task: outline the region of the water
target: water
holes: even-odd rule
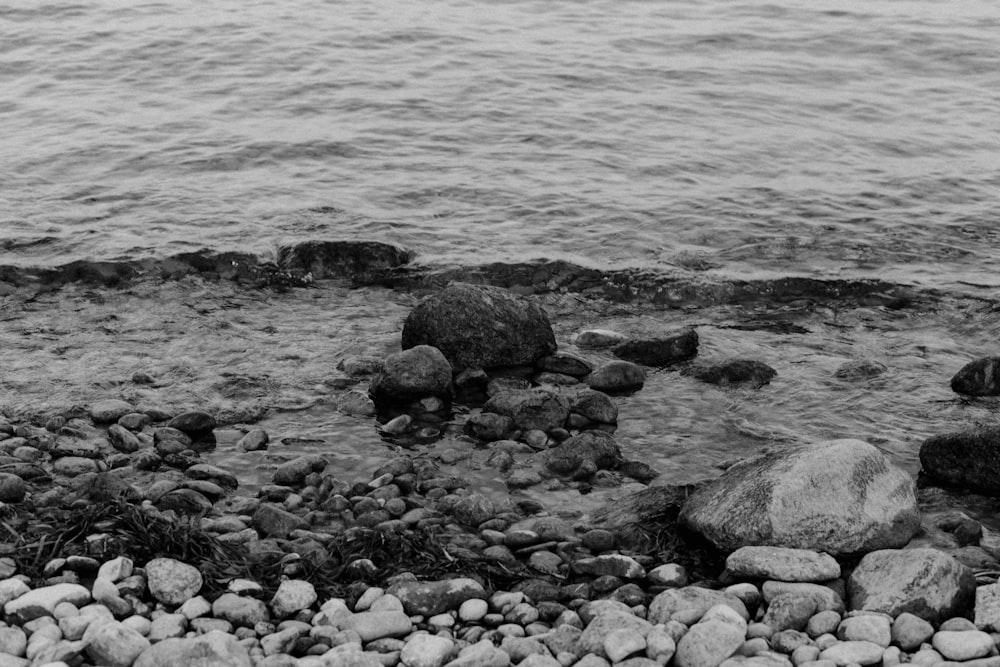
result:
[[[714,475],[719,461],[789,442],[850,435],[873,441],[915,474],[918,443],[930,434],[994,418],[994,400],[957,401],[946,381],[967,359],[996,352],[1000,173],[1000,12],[992,2],[939,3],[928,0],[821,3],[787,0],[769,3],[549,0],[400,2],[396,0],[121,3],[95,0],[0,7],[0,263],[15,272],[81,260],[121,261],[165,257],[199,249],[238,250],[273,259],[278,245],[313,239],[367,239],[394,242],[417,252],[417,267],[474,267],[492,260],[514,265],[534,258],[561,259],[600,271],[630,267],[719,285],[737,279],[881,279],[929,296],[908,309],[822,298],[695,301],[667,311],[648,298],[614,305],[579,294],[541,293],[565,350],[580,327],[601,326],[639,332],[677,325],[698,324],[705,356],[752,355],[776,366],[779,378],[764,391],[721,391],[666,372],[654,373],[645,391],[623,399],[619,440],[630,455],[646,457],[672,482]],[[393,451],[370,424],[333,413],[335,362],[347,353],[386,353],[398,345],[398,328],[419,292],[333,285],[274,293],[190,277],[180,281],[149,280],[126,291],[74,284],[53,292],[0,283],[0,403],[7,412],[41,414],[112,395],[169,406],[236,410],[251,403],[270,430],[303,437],[322,433],[349,471]],[[890,366],[882,379],[850,384],[832,377],[839,363],[866,356]],[[802,333],[730,328],[761,319],[794,322]],[[274,461],[239,459],[223,440],[219,459],[267,471]],[[162,384],[142,391],[126,381],[136,369],[152,372]],[[233,377],[253,380],[250,394],[232,391]],[[465,447],[458,438],[425,448]]]

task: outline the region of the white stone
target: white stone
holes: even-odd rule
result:
[[[838,578],[842,572],[838,563],[830,554],[816,552],[812,550],[770,546],[744,546],[731,553],[726,560],[726,569],[738,578],[766,579],[790,582],[819,582]]]
[[[668,664],[673,657],[676,651],[676,641],[670,633],[662,626],[654,626],[645,637],[646,645],[646,656],[658,662],[662,665]]]
[[[178,606],[190,599],[199,592],[203,584],[203,579],[199,570],[192,566],[171,558],[156,558],[146,564],[146,572],[148,585],[150,592],[158,601],[171,606]]]
[[[97,579],[106,579],[112,583],[116,583],[132,575],[134,568],[134,564],[132,560],[124,556],[119,556],[102,564],[99,569]]]
[[[385,589],[378,587],[370,587],[360,596],[355,604],[355,612],[367,611],[376,600],[385,594]]]
[[[977,628],[983,631],[990,632],[1000,631],[1000,582],[977,587],[975,599],[975,614],[974,621]]]
[[[298,611],[310,608],[319,598],[313,584],[304,580],[286,580],[281,582],[271,601],[271,609],[278,618],[284,618]]]
[[[343,625],[343,629],[355,630],[360,636],[363,642],[367,642],[384,637],[401,637],[407,635],[412,629],[412,624],[409,617],[403,612],[363,612],[352,615]]]
[[[5,605],[9,602],[31,591],[31,589],[26,582],[19,578],[11,578],[0,581],[0,604]]]
[[[820,660],[829,660],[841,667],[855,663],[862,665],[873,665],[882,661],[883,647],[868,641],[843,641],[823,650],[820,655]]]
[[[403,612],[404,610],[402,601],[394,595],[390,594],[384,594],[374,601],[368,611],[376,612],[395,611]]]
[[[964,631],[937,631],[932,640],[932,645],[944,658],[954,661],[965,661],[988,656],[994,645],[993,638],[987,633],[977,630],[968,630]]]
[[[445,637],[420,633],[416,633],[408,640],[402,650],[400,657],[403,662],[410,667],[441,667],[447,660],[454,649],[454,641]]]
[[[116,586],[110,579],[99,578],[94,581],[91,593],[94,600],[98,602],[106,602],[112,600],[116,600],[121,597]]]
[[[147,636],[151,628],[151,621],[143,616],[133,615],[122,620],[122,624],[139,633],[140,635]]]
[[[190,620],[208,615],[211,611],[211,604],[207,599],[202,596],[195,596],[184,603],[175,611]]]
[[[260,646],[266,656],[288,653],[297,639],[301,636],[301,632],[298,628],[290,627],[277,632],[271,633],[266,635],[260,639]]]
[[[0,630],[0,653],[13,656],[24,657],[27,645],[27,637],[25,633],[21,628],[15,627],[2,627]]]
[[[488,605],[487,601],[481,599],[473,598],[462,603],[459,608],[458,613],[458,618],[464,622],[477,622],[483,619],[488,612]]]
[[[647,581],[655,585],[674,587],[682,587],[688,584],[688,577],[685,568],[679,564],[671,563],[656,566],[647,573]]]
[[[711,620],[693,625],[677,644],[674,660],[675,667],[716,667],[724,660],[734,654],[744,641],[745,630],[724,620]]]
[[[611,632],[605,637],[603,646],[608,658],[611,662],[619,662],[632,655],[646,649],[647,643],[642,634],[632,628],[621,628]]]
[[[78,606],[85,604],[91,600],[91,592],[79,584],[61,583],[32,590],[4,604],[4,611],[7,616],[22,624],[26,621],[43,616],[51,616],[56,606],[62,602],[70,602]]]

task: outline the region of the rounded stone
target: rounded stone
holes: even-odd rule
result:
[[[150,592],[158,601],[171,606],[178,606],[192,598],[201,590],[203,583],[203,578],[199,570],[192,566],[171,558],[157,558],[148,562],[146,566],[146,574]]]
[[[11,503],[21,502],[24,498],[26,494],[26,485],[23,479],[16,475],[8,473],[0,473],[0,502]]]

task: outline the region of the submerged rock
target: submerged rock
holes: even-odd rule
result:
[[[432,345],[440,349],[456,370],[533,364],[541,358],[554,353],[557,349],[554,334],[547,314],[536,302],[498,287],[455,283],[421,302],[407,315],[402,334],[402,348],[407,349],[419,345]]]
[[[889,368],[884,364],[873,360],[863,359],[845,362],[835,371],[834,376],[840,379],[851,381],[865,380],[879,376],[887,372]]]
[[[583,378],[583,382],[587,384],[592,389],[611,393],[626,392],[641,389],[644,385],[646,376],[643,367],[629,361],[612,361],[602,365]]]
[[[602,431],[587,431],[569,438],[547,452],[545,466],[551,472],[564,477],[589,477],[599,470],[616,469],[622,462],[622,455],[618,445],[612,436]]]
[[[697,363],[685,369],[681,373],[711,384],[722,385],[748,384],[754,387],[759,387],[767,384],[778,374],[773,368],[762,362],[750,359],[730,359],[719,362],[707,362]]]
[[[532,389],[525,391],[507,392],[501,393],[489,399],[483,408],[484,412],[496,414],[509,417],[517,428],[525,430],[536,430],[548,431],[562,427],[569,415],[569,402],[563,395],[544,389]]]
[[[1000,494],[1000,427],[990,426],[933,436],[924,441],[920,448],[919,457],[924,472],[931,477],[945,483],[962,486],[988,494]]]
[[[951,380],[951,387],[954,392],[967,395],[978,396],[987,396],[1000,395],[1000,357],[984,357],[970,362],[961,368]]]
[[[697,355],[699,341],[697,333],[693,328],[689,328],[668,333],[653,338],[637,339],[630,339],[614,347],[612,351],[616,356],[622,359],[648,366],[667,366],[693,358]]]
[[[720,548],[730,550],[749,545],[772,545],[825,551],[833,555],[857,553],[904,546],[919,528],[920,522],[913,482],[906,473],[889,462],[882,452],[867,443],[857,440],[836,440],[755,457],[732,466],[719,478],[698,489],[687,501],[681,513],[681,520]]]
[[[970,607],[975,595],[976,583],[972,571],[947,554],[932,548],[880,550],[867,554],[860,562],[848,581],[848,591],[851,609],[882,612],[895,616],[908,612],[936,624],[951,617],[965,613]]]
[[[411,258],[411,253],[403,248],[394,244],[369,241],[308,241],[289,246],[280,247],[278,251],[277,264],[284,271],[311,273],[314,279],[333,277],[351,276],[368,271],[392,268],[408,263]]]

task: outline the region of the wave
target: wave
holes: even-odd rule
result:
[[[844,302],[897,309],[929,305],[940,300],[941,292],[875,279],[823,279],[795,276],[751,280],[707,275],[699,272],[634,268],[604,269],[587,267],[564,260],[539,259],[513,263],[501,262],[460,266],[414,263],[415,253],[398,245],[376,241],[313,240],[280,247],[274,260],[248,253],[206,249],[159,258],[113,261],[78,260],[55,267],[0,266],[0,282],[16,288],[34,285],[51,289],[74,282],[117,289],[143,279],[177,280],[192,275],[237,282],[249,287],[282,289],[315,286],[325,280],[347,281],[353,287],[371,286],[418,292],[437,289],[455,281],[501,286],[526,295],[569,293],[595,299],[670,308],[696,307],[764,301],[805,306],[828,302]]]

